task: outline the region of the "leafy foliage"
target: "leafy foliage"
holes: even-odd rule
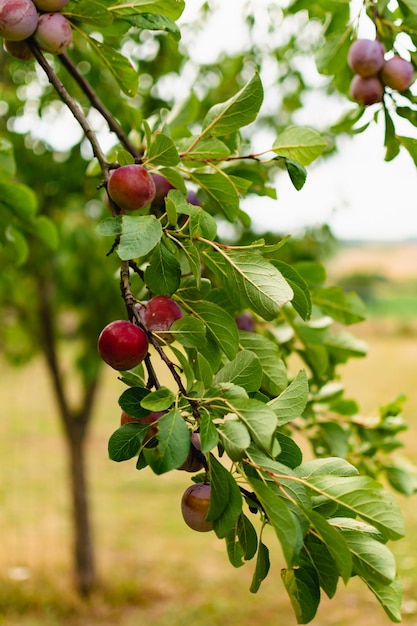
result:
[[[137,471],[149,468],[157,475],[183,468],[192,449],[192,435],[198,435],[202,471],[193,480],[210,482],[211,498],[207,516],[218,538],[224,539],[229,560],[235,568],[251,560],[255,561],[251,592],[257,592],[269,571],[269,550],[262,532],[267,524],[273,528],[286,561],[281,575],[299,624],[314,619],[322,592],[333,598],[340,578],[346,584],[352,576],[360,576],[393,621],[400,621],[401,591],[388,541],[402,538],[404,531],[400,508],[378,479],[384,476],[396,491],[410,496],[417,488],[411,474],[390,455],[401,444],[397,436],[406,426],[400,417],[402,398],[382,408],[376,419],[361,417],[355,401],[345,397],[337,369],[349,359],[366,356],[366,346],[340,326],[351,326],[366,318],[363,304],[357,295],[327,284],[324,266],[315,258],[287,259],[288,238],[256,239],[238,243],[221,236],[219,225],[226,223],[237,231],[247,231],[251,221],[241,208],[241,198],[270,194],[277,170],[284,169],[296,189],[301,189],[307,175],[306,167],[333,148],[330,135],[305,126],[274,124],[274,140],[260,153],[251,149],[251,128],[259,121],[271,123],[262,111],[264,95],[260,63],[227,94],[215,87],[198,98],[195,91],[176,108],[142,88],[134,56],[125,51],[145,33],[173,53],[155,60],[152,74],[158,78],[181,68],[179,19],[186,4],[177,0],[156,0],[115,3],[104,0],[72,0],[63,11],[75,29],[74,61],[89,65],[86,79],[68,57],[60,59],[71,73],[69,95],[55,78],[63,74],[58,61],[49,63],[35,47],[36,58],[86,134],[94,154],[87,165],[79,152],[75,161],[91,187],[78,189],[76,202],[92,193],[92,186],[105,188],[113,167],[136,162],[167,178],[172,188],[160,204],[152,203],[144,211],[125,215],[111,199],[96,199],[96,225],[81,223],[76,242],[88,231],[84,247],[76,245],[73,251],[87,250],[90,261],[85,285],[73,280],[65,265],[72,250],[68,223],[43,201],[44,213],[38,216],[36,186],[23,162],[18,174],[27,184],[17,181],[11,140],[5,136],[0,142],[1,201],[0,241],[3,253],[23,263],[28,259],[34,237],[54,251],[59,241],[64,254],[56,259],[67,290],[72,293],[71,309],[80,294],[93,290],[97,268],[107,267],[106,280],[115,284],[109,274],[119,267],[121,291],[130,321],[143,327],[139,309],[153,295],[172,296],[185,314],[165,333],[147,331],[151,347],[143,366],[119,375],[127,388],[119,398],[120,408],[138,421],[123,425],[111,435],[108,445],[109,458],[117,462],[135,459]],[[320,22],[324,41],[317,55],[317,68],[342,93],[347,94],[350,75],[345,56],[355,34],[347,1],[314,3],[295,0],[283,14]],[[413,3],[366,3],[367,11],[387,49],[394,49],[397,32],[407,32],[414,43],[417,12]],[[416,161],[415,140],[395,134],[394,113],[415,126],[415,97],[408,91],[400,96],[388,92],[381,106],[385,117],[387,158],[394,158],[402,145]],[[104,154],[93,131],[86,132],[86,119],[77,100],[99,113],[117,138],[117,144]],[[367,109],[357,107],[332,128],[333,132],[358,132],[358,122],[366,129]],[[94,297],[85,318],[78,314],[79,326],[89,337],[101,325],[100,309]],[[173,379],[169,388],[160,384],[153,364],[159,359]],[[43,247],[27,274],[38,275],[48,253]],[[240,329],[236,320],[241,313],[249,314],[253,328]],[[39,109],[45,109],[54,97],[45,85]],[[105,107],[98,97],[104,79],[110,87]],[[153,411],[163,412],[151,424],[143,421]],[[97,371],[84,360],[84,372]],[[93,261],[93,251],[108,252]],[[72,189],[64,190],[68,207]]]

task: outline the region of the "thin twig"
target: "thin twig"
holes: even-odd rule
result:
[[[106,121],[111,131],[115,133],[121,143],[126,149],[129,152],[140,162],[143,153],[133,145],[121,127],[107,108],[97,95],[95,91],[87,80],[81,73],[76,65],[70,57],[65,53],[58,55],[59,59],[77,83],[89,100],[91,104],[103,117]]]
[[[31,51],[39,64],[45,72],[49,81],[63,101],[67,106],[81,127],[92,148],[94,156],[96,157],[100,165],[104,179],[107,180],[109,173],[109,165],[94,132],[91,128],[79,104],[71,96],[33,39],[29,38],[27,41]]]

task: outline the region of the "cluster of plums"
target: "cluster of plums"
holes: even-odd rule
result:
[[[32,37],[41,50],[54,54],[61,54],[72,44],[72,30],[70,24],[64,15],[60,12],[70,0],[0,0],[0,35],[4,40],[4,47],[12,55],[22,60],[29,60],[34,57],[26,40]]]
[[[407,90],[414,81],[414,68],[411,62],[398,55],[385,59],[385,47],[379,40],[361,39],[356,39],[350,47],[348,54],[348,65],[355,74],[350,84],[350,94],[353,100],[365,106],[381,101],[386,87],[399,92]]]

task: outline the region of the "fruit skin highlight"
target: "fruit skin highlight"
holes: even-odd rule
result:
[[[10,41],[22,41],[31,36],[35,31],[38,25],[38,14],[35,6],[31,0],[0,0],[0,37]]]
[[[382,43],[378,40],[362,39],[358,39],[353,42],[349,49],[348,56],[348,63],[353,72],[365,78],[375,76],[382,68],[384,64],[384,59],[385,49]]]
[[[133,164],[123,166],[111,171],[107,186],[108,193],[113,201],[121,210],[128,211],[132,211],[142,209],[152,202],[155,196],[156,189],[154,180],[151,175],[145,167]]]
[[[412,63],[396,54],[395,56],[386,61],[380,73],[380,77],[384,85],[400,92],[408,89],[413,83],[415,79],[414,68]]]
[[[199,532],[207,532],[213,530],[213,525],[211,521],[207,521],[206,518],[210,503],[211,488],[209,484],[205,483],[195,483],[186,489],[182,497],[181,504],[181,509],[184,520],[189,527]]]
[[[183,312],[178,303],[168,296],[155,296],[148,301],[145,306],[140,309],[140,317],[147,330],[154,331],[168,331],[174,322],[175,321],[183,317]]]
[[[149,345],[147,335],[143,329],[128,321],[124,320],[116,320],[107,325],[102,331],[98,339],[98,352],[103,360],[114,369],[120,371],[130,370],[143,361],[147,354]]]

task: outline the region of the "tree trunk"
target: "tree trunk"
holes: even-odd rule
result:
[[[84,382],[83,390],[78,409],[74,408],[74,403],[65,389],[64,380],[57,347],[57,340],[55,331],[50,289],[48,283],[39,279],[38,287],[40,332],[41,336],[41,347],[46,359],[47,367],[51,380],[53,392],[57,402],[60,420],[62,424],[68,452],[68,465],[72,510],[74,575],[77,591],[84,597],[89,595],[96,583],[96,577],[94,551],[88,495],[88,488],[86,472],[86,443],[88,428],[91,417],[98,384],[98,378]]]
[[[70,486],[72,502],[73,522],[73,549],[75,584],[79,594],[85,597],[89,595],[96,583],[95,560],[94,556],[92,530],[90,518],[90,511],[86,471],[85,430],[75,428],[70,434],[67,430],[66,440],[68,445]]]

